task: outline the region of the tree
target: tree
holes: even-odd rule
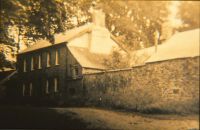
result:
[[[70,28],[68,29],[78,26],[80,26],[91,20],[90,14],[88,10],[90,10],[88,9],[92,6],[92,2],[95,0],[65,0],[64,4],[65,2],[66,11],[68,15],[67,24],[67,28]]]
[[[131,61],[129,60],[131,59],[129,54],[125,52],[120,50],[121,49],[114,49],[111,54],[111,55],[105,58],[104,59],[104,60],[103,64],[107,67],[109,68],[107,69],[119,69],[131,67],[130,64]]]
[[[24,11],[24,9],[21,3],[19,2],[21,1],[4,0],[2,0],[1,3],[1,13],[0,30],[0,38],[1,36],[0,42],[3,43],[8,44],[12,44],[10,45],[14,44],[14,40],[9,36],[9,28],[15,26],[16,24],[16,26],[20,25],[24,21],[26,17]],[[24,0],[20,0],[22,1]]]
[[[16,1],[10,0],[2,0],[1,5],[2,3],[1,15],[2,13],[1,20],[1,36],[3,40],[1,41],[7,43],[7,37],[9,37],[9,32],[8,28],[11,27],[16,26],[18,29],[20,34],[18,35],[24,35],[28,37],[32,37],[34,39],[46,38],[52,42],[52,37],[54,33],[58,33],[64,31],[65,29],[65,22],[67,18],[65,9],[64,2],[60,0],[61,1],[55,0],[14,0]]]
[[[108,19],[108,28],[111,28],[113,24],[114,25],[116,29],[112,31],[114,35],[117,36],[119,35],[126,48],[130,48],[130,52],[132,50],[140,49],[144,47],[148,47],[154,45],[155,39],[154,32],[158,31],[161,36],[162,32],[161,27],[162,24],[165,20],[168,14],[167,5],[168,7],[168,2],[143,1],[113,1],[109,3],[111,4],[105,4],[107,5],[105,10],[108,10],[105,12],[109,12]]]
[[[28,17],[28,21],[26,25],[25,25],[27,28],[25,35],[29,37],[33,37],[35,39],[45,38],[49,40],[49,41],[53,43],[53,36],[55,33],[59,33],[65,31],[65,22],[67,18],[65,9],[64,2],[60,0],[61,1],[51,0],[34,0],[36,1],[29,0],[26,5],[27,9]]]
[[[168,15],[168,8],[167,8],[170,2],[165,1],[161,2],[153,1],[129,1],[117,0],[119,1],[113,0],[75,0],[71,1],[67,0],[67,8],[70,15],[76,19],[77,19],[77,26],[84,24],[86,22],[91,21],[90,12],[88,11],[94,4],[101,7],[105,13],[106,15],[106,25],[107,27],[112,33],[114,35],[123,43],[122,45],[131,51],[133,50],[140,49],[144,47],[148,47],[153,45],[157,39],[160,44],[160,35],[162,35],[162,25],[166,19]],[[158,36],[156,40],[155,32],[159,32],[159,38]],[[75,25],[71,24],[72,28]],[[73,7],[71,6],[74,5]],[[85,19],[82,18],[84,17]]]
[[[188,30],[196,28],[199,28],[200,26],[200,2],[198,1],[181,1],[180,4],[178,15],[178,16],[183,22],[183,26],[177,29],[180,31]]]
[[[34,41],[38,39],[45,38],[54,43],[53,35],[75,27],[80,26],[92,20],[91,18],[90,9],[94,5],[100,6],[106,14],[106,26],[115,37],[122,43],[121,46],[125,48],[131,52],[135,50],[152,46],[157,43],[160,44],[163,37],[163,27],[164,23],[166,23],[169,12],[168,7],[171,1],[143,1],[103,0],[1,0],[1,10],[0,33],[0,43],[15,46],[19,49],[20,37],[22,36],[26,38]],[[184,24],[177,30],[182,31],[199,27],[199,15],[200,17],[199,4],[200,2],[182,1],[180,5],[180,10],[178,14],[179,18],[181,18]],[[18,33],[18,41],[15,42],[14,39],[10,35],[10,29],[16,29]]]
[[[21,29],[25,27],[25,31],[21,30],[27,37],[33,37],[34,39],[45,38],[49,39],[52,42],[53,34],[61,32],[68,28],[72,28],[75,26],[79,26],[91,20],[91,18],[88,10],[92,6],[94,2],[101,4],[104,11],[107,15],[107,26],[112,33],[116,36],[119,36],[120,41],[124,42],[124,46],[128,47],[132,50],[137,49],[144,47],[153,46],[155,39],[154,32],[158,31],[161,36],[161,25],[168,12],[166,8],[169,2],[141,1],[118,1],[110,0],[112,1],[100,0],[47,0],[17,0],[14,2],[11,0],[3,0],[3,5],[9,5],[4,7],[4,12],[7,12],[4,17],[8,18],[7,21],[14,21],[13,25],[18,25],[18,28]],[[7,10],[13,6],[17,13],[11,13]],[[14,16],[12,20],[6,16]],[[19,18],[22,19],[24,20],[19,20]]]
[[[67,18],[64,4],[63,0],[1,0],[1,8],[0,35],[0,44],[4,44],[11,45],[18,48],[17,50],[19,51],[20,37],[25,37],[29,39],[36,40],[41,38],[45,38],[49,40],[49,41],[53,43],[53,35],[56,33],[63,32],[65,29],[65,22]],[[11,32],[15,29],[18,34],[18,41],[15,41],[16,37],[12,37]],[[2,60],[6,60],[3,57],[3,52],[0,52],[1,54]],[[9,30],[11,29],[12,31]]]

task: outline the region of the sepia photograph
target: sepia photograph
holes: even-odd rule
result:
[[[4,130],[47,129],[86,130],[200,130],[199,116],[200,108],[199,102],[200,74],[200,1],[172,1],[108,0],[0,0],[0,129]]]

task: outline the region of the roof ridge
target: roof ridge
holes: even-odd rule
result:
[[[52,45],[52,46],[57,45],[61,43],[66,42],[71,39],[73,39],[73,38],[81,35],[91,30],[89,29],[93,27],[93,24],[91,23],[87,23],[87,24],[74,28],[70,30],[65,31],[65,32],[54,34],[55,42],[55,44],[52,44],[46,39],[40,39],[34,44],[30,46],[30,47],[23,50],[18,53],[19,54],[20,54],[33,51],[47,47],[51,46]],[[43,41],[43,44],[40,43]],[[40,45],[42,46],[37,46]]]

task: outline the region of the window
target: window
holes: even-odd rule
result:
[[[41,63],[41,55],[39,55],[38,58],[38,69],[41,69],[42,68]]]
[[[27,71],[26,66],[26,59],[24,59],[23,64],[23,72],[26,72]]]
[[[49,82],[50,81],[46,80],[46,84],[45,93],[48,94],[49,94]]]
[[[56,50],[55,55],[55,65],[59,65],[59,52],[60,51]]]
[[[47,67],[50,67],[51,63],[51,59],[49,51],[47,54]]]
[[[58,79],[56,78],[54,78],[54,92],[58,92]]]
[[[78,68],[78,66],[76,66],[74,67],[75,73],[75,75],[78,76],[78,71],[79,73]]]
[[[73,65],[71,68],[72,76],[73,79],[76,79],[77,78],[79,73],[78,66],[77,65]]]
[[[34,59],[35,58],[31,57],[31,70],[34,70]]]
[[[32,96],[32,83],[30,83],[29,86],[29,96]]]
[[[22,87],[22,95],[25,96],[25,84],[23,84]]]

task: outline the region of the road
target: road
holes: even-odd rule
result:
[[[15,108],[9,107],[0,107],[0,129],[8,128],[12,129],[15,128],[22,129],[27,128],[25,129],[32,128],[39,129],[62,128],[74,130],[100,130],[98,129],[107,130],[111,130],[115,129],[124,130],[183,130],[199,130],[199,119],[197,115],[189,116],[167,115],[148,115],[135,113],[115,111],[102,109],[92,108],[45,108],[19,107]]]

